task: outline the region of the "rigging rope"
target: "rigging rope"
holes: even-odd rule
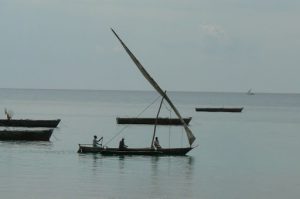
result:
[[[128,125],[127,125],[124,127],[116,134],[107,142],[103,145],[106,146],[108,144],[118,136],[127,128],[130,126]],[[159,95],[151,104],[146,107],[143,111],[139,113],[136,117],[137,118],[143,113],[151,106],[162,96]]]
[[[184,131],[182,127],[181,141],[181,148],[183,145],[183,141]]]
[[[161,97],[160,95],[149,105],[140,113],[135,117],[137,118],[138,117],[143,113],[151,106]]]
[[[115,135],[107,142],[102,146],[106,146],[108,144],[114,139],[122,133],[129,125],[127,125],[124,127]]]
[[[171,145],[171,124],[169,127],[169,149]],[[171,109],[168,109],[167,107],[165,108],[169,110],[170,118],[171,120],[171,116],[172,112]]]
[[[172,110],[173,109],[169,108],[168,104],[163,103],[165,107],[169,112],[169,117],[171,120],[172,116]],[[169,147],[170,149],[171,141],[171,124],[169,127]],[[182,127],[181,140],[181,146],[183,146],[183,140],[184,134],[184,130]]]
[[[169,107],[164,101],[163,103],[166,109],[170,112],[173,110],[170,108]],[[171,117],[170,116],[170,118],[171,118]]]

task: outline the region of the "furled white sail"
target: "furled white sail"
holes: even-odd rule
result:
[[[192,132],[184,121],[177,109],[173,104],[166,93],[165,93],[155,81],[149,74],[138,60],[133,54],[127,47],[113,29],[111,29],[114,34],[118,39],[130,57],[136,65],[143,75],[150,83],[161,96],[165,98],[165,99],[169,104],[182,123],[186,132],[190,145],[192,145],[195,139],[196,139]]]

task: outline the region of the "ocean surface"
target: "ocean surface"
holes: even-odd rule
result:
[[[200,199],[286,199],[300,198],[300,94],[263,94],[247,95],[243,93],[173,92],[167,93],[184,117],[192,117],[190,127],[196,137],[195,148],[184,157],[172,157],[118,156],[104,157],[99,154],[77,154],[78,144],[92,144],[93,135],[104,136],[104,144],[115,147],[123,136],[127,145],[131,147],[141,147],[150,146],[153,129],[152,125],[116,125],[116,117],[127,116],[153,117],[157,114],[160,98],[156,92],[144,91],[104,91],[56,90],[0,89],[0,110],[4,114],[0,117],[5,118],[4,109],[12,110],[16,119],[61,119],[59,126],[54,132],[50,142],[32,142],[0,141],[0,188],[1,198],[18,199],[61,199],[102,198],[107,199],[122,198],[135,199],[146,198],[179,199],[183,198]],[[163,147],[176,146],[188,146],[187,139],[182,127],[174,126],[159,126],[157,134]],[[244,107],[243,113],[218,113],[196,112],[195,107],[240,107]],[[161,113],[162,117],[176,117],[164,103]]]

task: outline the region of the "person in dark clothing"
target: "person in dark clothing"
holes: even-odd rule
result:
[[[124,138],[123,137],[119,143],[119,150],[124,150],[129,146],[125,145],[125,143]]]
[[[158,137],[156,137],[154,141],[154,145],[156,149],[161,149],[161,147],[159,143]]]
[[[102,144],[103,138],[102,136],[99,140],[97,140],[97,136],[95,134],[93,141],[93,147],[99,147],[100,146],[101,148]],[[101,144],[100,142],[101,140]]]

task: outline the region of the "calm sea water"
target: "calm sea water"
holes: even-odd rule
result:
[[[197,138],[196,142],[199,146],[183,157],[146,157],[142,156],[104,157],[98,154],[77,154],[78,143],[91,143],[93,135],[104,136],[104,142],[109,146],[117,146],[119,140],[124,136],[128,145],[134,147],[149,146],[153,130],[153,126],[117,125],[115,120],[116,116],[137,116],[159,96],[155,92],[121,91],[40,90],[26,90],[0,89],[0,110],[7,108],[14,111],[14,118],[47,119],[62,119],[59,128],[55,130],[50,142],[0,142],[0,188],[1,198],[52,198],[185,198],[221,199],[300,198],[300,160],[299,156],[300,146],[300,94],[258,94],[251,96],[241,93],[208,93],[170,92],[169,95],[184,117],[193,117],[190,126]],[[187,146],[187,141],[182,127],[158,127],[158,134],[162,146]],[[243,113],[215,113],[195,112],[195,108],[204,106],[244,106]],[[141,116],[155,116],[159,105],[159,100],[143,112]],[[174,116],[164,104],[161,116]]]

